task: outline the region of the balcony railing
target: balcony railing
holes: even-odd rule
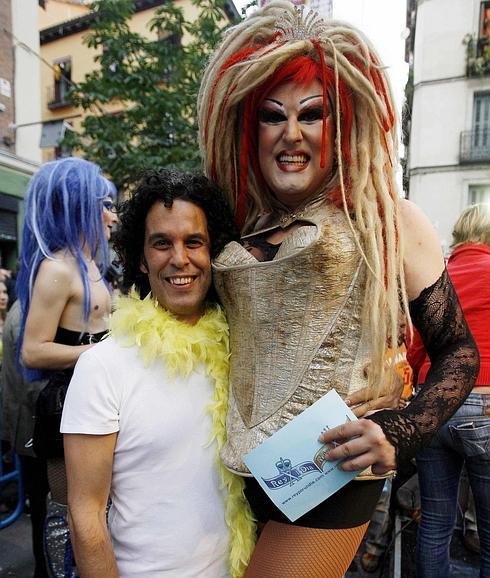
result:
[[[490,162],[490,128],[462,132],[460,136],[460,163],[473,163]]]

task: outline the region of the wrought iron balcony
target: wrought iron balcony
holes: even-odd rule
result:
[[[486,128],[484,129],[461,132],[460,139],[460,163],[473,163],[490,162],[490,128]]]

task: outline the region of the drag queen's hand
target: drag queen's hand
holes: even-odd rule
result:
[[[378,392],[375,387],[366,387],[352,393],[345,399],[345,403],[350,407],[355,415],[359,418],[367,415],[374,410],[385,409],[398,409],[403,388],[403,381],[400,376],[396,374],[392,379],[386,381]]]
[[[395,448],[389,443],[379,425],[370,420],[360,419],[361,420],[348,422],[322,433],[318,440],[323,443],[334,443],[338,445],[328,452],[326,457],[330,461],[344,459],[338,467],[345,471],[363,470],[371,465],[374,474],[383,474],[396,468]]]

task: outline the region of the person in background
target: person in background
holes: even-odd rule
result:
[[[5,320],[6,318],[9,302],[9,297],[7,287],[5,281],[0,281],[0,340],[3,333]],[[3,357],[3,344],[0,349],[0,365]]]
[[[21,319],[21,309],[19,301],[16,301],[9,310],[5,322],[3,334],[3,360],[0,378],[3,388],[3,434],[13,451],[18,454],[21,462],[25,493],[29,501],[29,506],[33,554],[35,563],[34,578],[48,578],[43,546],[43,529],[46,516],[46,500],[49,489],[47,475],[46,460],[35,455],[32,442],[34,426],[34,417],[37,398],[41,390],[46,384],[46,380],[34,381],[29,381],[25,379],[17,364],[17,353],[18,341]]]
[[[10,271],[6,269],[0,268],[0,369],[2,364],[3,352],[3,341],[1,338],[3,333],[5,321],[9,303],[9,296],[7,287],[7,283],[10,278]],[[5,430],[6,426],[2,422],[2,415],[0,412],[0,460],[2,460],[2,466],[6,467],[10,458],[8,454],[10,447],[8,443],[8,438]],[[9,511],[9,507],[0,496],[0,513],[3,514]],[[4,390],[3,381],[0,379],[0,409],[4,404]]]
[[[21,319],[18,349],[26,378],[30,380],[47,379],[47,384],[39,394],[36,404],[36,416],[33,439],[34,449],[39,458],[46,459],[51,499],[49,503],[45,527],[45,540],[48,570],[55,577],[69,577],[74,574],[73,561],[66,517],[66,482],[62,438],[59,429],[63,401],[75,364],[82,352],[90,348],[106,334],[111,306],[111,295],[96,262],[99,251],[106,267],[107,246],[111,230],[117,219],[112,211],[115,186],[102,175],[100,167],[81,158],[65,158],[44,164],[30,182],[27,194],[17,291],[21,307]]]
[[[9,299],[9,304],[13,304],[17,300],[16,287],[18,265],[17,263],[13,270],[5,269],[0,269],[0,280],[4,282],[7,288]]]
[[[420,487],[422,516],[417,538],[417,571],[420,578],[441,578],[449,576],[450,557],[449,550],[457,515],[458,489],[462,470],[465,465],[474,498],[480,544],[480,574],[481,578],[490,576],[490,326],[490,204],[478,204],[467,207],[455,223],[452,235],[452,252],[448,261],[447,268],[467,320],[480,352],[480,368],[476,382],[464,403],[446,424],[440,429],[429,446],[417,454],[417,466]],[[432,367],[423,338],[416,332],[413,341],[408,350],[408,360],[418,373],[418,388],[422,388],[429,378]],[[454,380],[455,376],[447,371],[445,378]]]
[[[364,541],[364,550],[360,556],[360,565],[365,572],[376,572],[390,542],[392,534],[392,526],[393,508],[391,502],[393,498],[393,481],[390,477],[386,481],[367,530]],[[404,408],[413,395],[413,371],[406,358],[407,351],[405,342],[406,330],[406,325],[404,321],[400,327],[397,348],[388,347],[386,353],[386,363],[390,363],[394,354],[395,367],[397,376],[400,382],[401,389],[400,408]]]
[[[9,296],[7,288],[7,282],[10,276],[10,270],[0,268],[0,368],[1,368],[3,356],[3,341],[2,337],[9,303]],[[10,447],[8,443],[8,437],[6,431],[6,426],[3,422],[1,412],[0,414],[0,459],[3,467],[8,467],[8,463],[11,459],[9,453]],[[0,513],[3,514],[9,511],[9,507],[0,495]],[[0,379],[0,408],[4,407],[4,383]]]

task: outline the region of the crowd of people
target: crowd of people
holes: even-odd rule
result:
[[[489,413],[487,331],[490,219],[488,206],[470,207],[455,227],[454,248],[447,269],[436,232],[420,209],[400,197],[396,183],[398,127],[387,75],[371,42],[352,25],[324,20],[285,1],[275,0],[227,31],[205,69],[197,106],[204,175],[157,169],[147,172],[124,200],[115,205],[116,188],[96,164],[70,157],[43,165],[29,184],[17,281],[18,299],[5,319],[3,379],[5,431],[13,449],[21,455],[31,513],[36,576],[255,578],[342,578],[356,554],[384,488],[396,469],[402,471],[416,459],[421,473],[422,516],[417,559],[421,578],[447,576],[449,540],[454,527],[458,480],[465,463],[474,495],[481,546],[481,576],[490,576],[487,481]],[[244,463],[243,457],[334,388],[359,418],[318,434],[318,441],[331,447],[325,458],[358,477],[292,523],[272,502]],[[406,335],[417,378],[417,394],[407,403],[400,403],[401,385],[396,348]],[[110,235],[123,273],[116,300],[108,260]],[[442,523],[437,502],[442,492],[447,502]],[[433,488],[434,467],[446,488]]]

